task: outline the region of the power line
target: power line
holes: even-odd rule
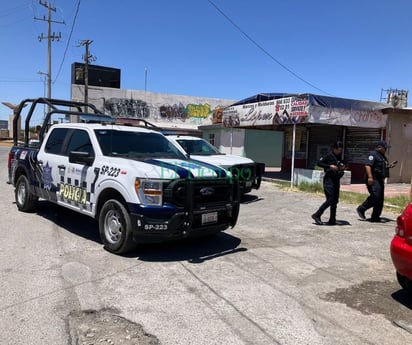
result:
[[[10,8],[4,8],[0,9],[0,18],[2,18],[1,22],[0,27],[7,27],[12,26],[18,23],[26,21],[26,20],[32,16],[29,14],[25,14],[20,10],[22,9],[26,9],[28,5],[27,3],[24,3],[16,7]],[[19,14],[16,17],[15,14]]]
[[[24,79],[17,80],[9,79],[0,79],[0,83],[39,83],[39,81],[38,80]]]
[[[225,18],[240,32],[250,41],[263,52],[271,59],[274,61],[284,69],[294,76],[300,80],[313,88],[317,89],[319,91],[328,95],[332,96],[332,95],[325,91],[317,87],[313,84],[307,81],[294,72],[289,68],[282,63],[273,56],[264,48],[259,44],[249,35],[243,30],[227,15],[212,1],[208,0],[209,3]]]
[[[3,8],[0,13],[0,18],[4,17],[8,17],[15,12],[20,12],[20,9],[28,7],[27,6],[27,4],[22,4],[18,6],[13,8],[5,9]]]
[[[69,45],[74,29],[75,24],[79,11],[81,0],[78,0],[78,2],[75,15],[73,20],[72,25],[68,39],[61,63],[53,83],[55,83],[59,76],[63,66],[67,53]]]

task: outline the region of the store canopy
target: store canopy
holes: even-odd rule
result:
[[[256,95],[240,100],[231,105],[233,106],[236,105],[240,105],[250,103],[260,102],[269,100],[282,98],[286,97],[293,96],[292,94],[282,93],[261,93]]]
[[[381,128],[386,127],[387,115],[382,112],[383,109],[393,108],[390,104],[376,102],[307,94],[263,93],[243,99],[226,108],[223,112],[223,125],[226,127],[245,127],[286,124],[309,123],[347,126],[371,128]]]

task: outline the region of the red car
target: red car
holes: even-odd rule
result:
[[[412,201],[397,218],[396,234],[395,235],[391,242],[390,250],[392,261],[396,270],[397,279],[402,288],[411,293],[412,293]]]

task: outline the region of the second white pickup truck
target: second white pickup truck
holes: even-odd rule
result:
[[[231,171],[232,175],[237,176],[239,180],[241,192],[243,194],[251,192],[252,189],[259,189],[265,168],[265,164],[255,162],[250,158],[222,153],[219,150],[204,139],[198,137],[185,135],[167,135],[168,139],[183,150],[192,159],[205,163],[216,165]]]

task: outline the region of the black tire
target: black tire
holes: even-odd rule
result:
[[[124,205],[116,199],[112,199],[105,202],[99,214],[99,230],[101,239],[104,245],[104,248],[110,252],[117,254],[123,254],[133,249],[136,245],[133,239],[131,219]]]
[[[37,205],[38,197],[31,194],[29,181],[25,175],[21,175],[17,180],[16,184],[15,193],[15,198],[16,204],[19,210],[23,212],[29,212],[34,211]]]
[[[409,294],[412,294],[412,281],[408,278],[402,275],[398,272],[396,272],[396,274],[398,282],[403,289]]]

